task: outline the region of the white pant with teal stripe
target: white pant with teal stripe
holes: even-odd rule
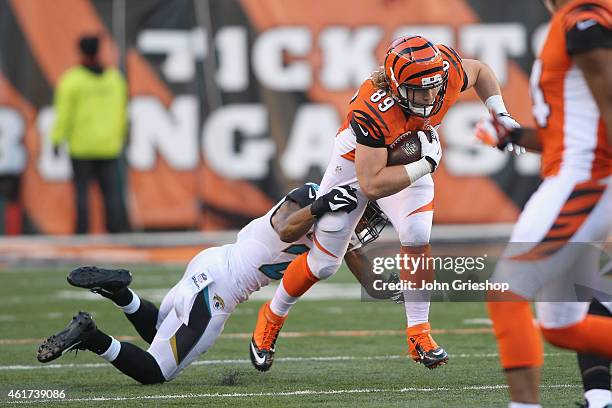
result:
[[[212,346],[223,330],[225,323],[237,304],[232,294],[231,281],[227,272],[225,247],[207,249],[199,253],[189,264],[181,280],[165,295],[159,310],[156,335],[148,351],[157,361],[166,380],[171,380]]]

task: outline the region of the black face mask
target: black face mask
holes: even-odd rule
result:
[[[367,205],[363,215],[359,221],[355,229],[355,234],[363,246],[377,239],[388,222],[388,218],[382,211],[376,202],[370,201]]]

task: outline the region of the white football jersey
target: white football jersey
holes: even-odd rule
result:
[[[282,242],[270,221],[277,209],[288,199],[297,202],[302,208],[314,202],[318,185],[309,183],[303,186],[292,191],[263,216],[252,221],[238,233],[237,240],[234,244],[229,245],[228,257],[229,271],[236,286],[236,293],[241,301],[246,300],[251,293],[270,283],[271,280],[280,280],[291,261],[299,255],[308,251],[312,246],[312,238],[311,231],[298,240],[292,243]]]

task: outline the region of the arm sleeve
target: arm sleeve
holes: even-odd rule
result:
[[[598,24],[596,24],[585,30],[579,30],[576,26],[566,33],[566,37],[567,51],[570,55],[588,51],[599,48],[603,48],[612,49],[612,31]]]
[[[60,80],[56,88],[54,98],[55,120],[51,135],[51,141],[54,146],[58,145],[67,139],[70,128],[70,122],[73,100],[71,87],[72,85],[69,77],[65,76],[60,79]]]
[[[600,48],[612,49],[612,14],[610,10],[596,4],[583,4],[578,6],[567,14],[564,18],[564,24],[566,32],[566,45],[567,51],[570,55]]]

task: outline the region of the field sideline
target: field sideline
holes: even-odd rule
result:
[[[70,287],[64,279],[70,268],[6,269],[0,271],[0,402],[17,405],[58,406],[160,406],[192,406],[204,404],[212,406],[331,406],[474,407],[507,407],[507,392],[498,363],[495,346],[483,305],[479,303],[436,303],[432,304],[431,319],[438,340],[452,356],[449,365],[431,372],[405,358],[404,309],[390,302],[362,302],[355,296],[334,296],[334,293],[356,293],[353,278],[344,268],[323,286],[320,294],[297,304],[288,320],[277,344],[277,361],[269,373],[259,373],[251,367],[247,354],[248,340],[262,296],[239,306],[227,325],[224,334],[209,352],[170,383],[153,386],[141,386],[92,353],[69,354],[46,366],[36,362],[35,353],[39,340],[65,326],[75,312],[82,310],[92,312],[100,328],[113,336],[121,336],[141,346],[145,344],[115,306],[109,302]],[[581,399],[582,391],[574,354],[547,347],[542,384],[542,401],[545,406],[570,406]],[[135,290],[156,299],[182,275],[181,267],[133,267]],[[65,390],[66,400],[46,401],[8,399],[10,389],[50,389]]]

